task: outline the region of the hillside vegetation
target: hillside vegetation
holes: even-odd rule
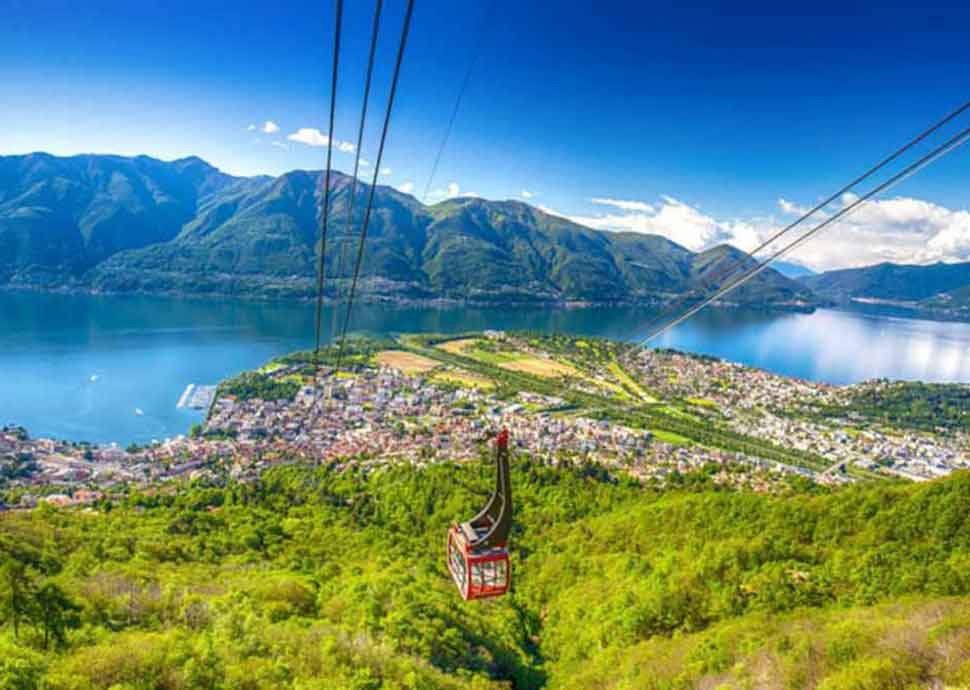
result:
[[[0,517],[0,688],[34,689],[329,688],[935,688],[970,684],[970,476],[961,473],[929,484],[870,483],[835,491],[796,484],[776,496],[718,489],[703,475],[675,476],[664,491],[612,478],[597,466],[550,467],[516,456],[514,478],[518,515],[513,541],[514,593],[500,601],[462,603],[446,574],[443,558],[445,528],[482,504],[491,469],[489,462],[392,469],[369,473],[289,466],[270,470],[256,485],[194,486],[131,494],[123,504],[76,512],[45,508]]]
[[[920,303],[970,287],[970,262],[964,263],[938,263],[930,265],[905,265],[886,263],[860,268],[835,270],[816,275],[800,278],[800,282],[808,286],[820,296],[837,301],[842,301],[854,298],[870,298],[903,302]]]
[[[278,177],[237,178],[224,174],[196,157],[166,163],[150,158],[88,155],[60,158],[44,154],[0,157],[0,285],[77,288],[116,292],[132,291],[304,298],[314,294],[321,182],[320,172],[293,171]],[[417,299],[443,297],[481,302],[582,300],[648,302],[707,287],[708,277],[742,256],[736,250],[721,246],[698,255],[658,235],[594,231],[520,202],[457,197],[429,207],[391,187],[377,186],[362,272],[365,297]],[[353,256],[365,204],[356,204],[352,228],[345,227],[351,178],[337,173],[332,188],[333,225],[327,250],[328,293],[347,287],[353,264],[340,256]],[[784,304],[812,299],[807,288],[769,269],[748,284],[733,298],[747,304]],[[362,199],[369,189],[361,182],[357,189]]]

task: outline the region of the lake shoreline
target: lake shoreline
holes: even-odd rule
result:
[[[131,295],[100,295],[0,290],[0,423],[17,422],[39,437],[81,439],[96,442],[147,442],[184,433],[200,415],[175,405],[189,383],[210,385],[286,353],[313,348],[315,311],[309,302],[225,300]],[[713,356],[786,376],[841,385],[876,378],[945,382],[970,382],[970,326],[906,318],[887,308],[868,307],[864,312],[821,309],[806,313],[737,309],[707,309],[657,339],[650,345]],[[557,309],[532,305],[523,308],[362,304],[355,311],[350,332],[377,336],[413,332],[452,334],[490,329],[593,336],[640,343],[657,312],[641,307],[575,306]],[[322,340],[329,343],[341,321],[344,310],[330,303],[324,306]]]
[[[578,300],[554,299],[507,299],[481,300],[462,298],[438,297],[428,298],[373,294],[361,294],[355,300],[355,304],[385,305],[397,308],[451,308],[462,307],[478,309],[517,307],[563,309],[635,307],[652,309],[663,308],[679,299],[680,295],[666,294],[659,299]],[[260,304],[284,303],[289,304],[315,302],[315,295],[271,295],[248,292],[234,293],[213,292],[209,293],[178,290],[152,290],[108,291],[70,285],[44,286],[7,283],[0,286],[0,293],[29,293],[115,297],[134,296],[204,301],[227,300]],[[829,305],[821,302],[783,302],[752,304],[727,301],[715,301],[710,306],[716,309],[739,309],[760,310],[771,313],[809,313]],[[346,299],[324,296],[323,303],[329,305],[346,304]]]

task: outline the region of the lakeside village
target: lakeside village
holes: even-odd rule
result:
[[[219,392],[204,422],[194,433],[144,447],[97,446],[30,437],[25,429],[9,425],[0,430],[0,488],[14,489],[17,501],[1,509],[29,508],[41,501],[60,506],[92,503],[128,486],[147,486],[188,479],[252,481],[274,464],[293,462],[373,469],[394,463],[467,462],[487,453],[489,435],[504,426],[512,430],[515,449],[550,463],[590,462],[643,481],[663,482],[673,474],[706,469],[716,481],[768,492],[792,475],[824,484],[848,483],[861,476],[848,468],[920,481],[970,466],[970,435],[963,431],[945,433],[890,429],[873,425],[852,426],[849,420],[818,420],[785,412],[809,402],[830,406],[842,405],[849,388],[787,378],[733,363],[662,350],[628,350],[610,365],[622,385],[643,395],[687,401],[694,414],[681,413],[703,426],[707,413],[731,430],[823,458],[828,468],[800,466],[695,442],[667,432],[627,426],[595,417],[554,395],[523,390],[501,396],[487,376],[412,352],[394,349],[378,353],[367,365],[336,375],[326,366],[307,379],[305,364],[275,365],[257,374],[272,382],[289,382],[294,394],[268,400]],[[488,365],[548,377],[573,372],[586,390],[623,390],[604,368],[580,370],[575,357],[569,360],[498,332],[488,332],[488,339],[505,341],[506,356]],[[475,339],[447,342],[441,352],[476,357]]]
[[[643,382],[668,396],[677,396],[717,406],[733,430],[826,458],[835,465],[851,466],[915,481],[923,481],[947,475],[956,470],[970,468],[970,432],[939,429],[936,433],[890,428],[864,423],[849,409],[851,396],[865,392],[878,399],[891,382],[870,381],[850,386],[838,386],[786,377],[735,363],[666,351],[644,350],[632,359],[633,371]],[[847,409],[845,414],[830,420],[820,421],[799,413],[811,404]],[[970,408],[962,413],[970,417]]]

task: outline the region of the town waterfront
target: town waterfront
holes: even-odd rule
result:
[[[313,305],[297,303],[263,303],[128,296],[101,296],[0,292],[0,422],[24,425],[33,435],[95,442],[142,443],[184,433],[202,412],[176,406],[188,384],[215,384],[222,378],[257,366],[276,355],[312,346]],[[842,384],[880,377],[930,381],[970,382],[970,324],[924,321],[889,312],[819,310],[810,314],[717,310],[701,313],[654,344],[709,354],[787,375]],[[413,308],[363,304],[356,308],[353,330],[366,333],[458,332],[490,328],[553,331],[637,340],[653,317],[650,312],[632,307],[565,309],[535,308],[470,309],[465,307]],[[335,315],[329,307],[324,311],[324,335],[329,338]]]

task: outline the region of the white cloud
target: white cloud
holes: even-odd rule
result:
[[[626,211],[631,211],[647,213],[653,213],[655,209],[651,205],[641,201],[623,200],[608,198],[593,198],[589,200],[594,204],[611,206]]]
[[[436,189],[429,193],[429,200],[438,201],[461,197],[468,197],[481,198],[481,195],[476,192],[470,191],[462,191],[459,183],[452,181],[444,188]]]
[[[328,142],[328,137],[315,128],[302,128],[287,136],[287,139],[310,146],[323,147],[327,146]]]
[[[361,167],[369,167],[371,164],[369,160],[364,158],[359,158],[359,163]]]
[[[451,182],[446,187],[433,190],[427,195],[434,200],[442,200],[457,197],[460,193],[460,185],[456,182]]]
[[[316,128],[310,128],[301,128],[287,136],[288,140],[314,147],[326,147],[329,142],[328,136]],[[345,153],[353,153],[355,150],[355,145],[349,142],[339,140],[335,140],[334,144],[338,151]]]
[[[906,197],[896,197],[890,199],[871,201],[860,206],[845,219],[836,222],[795,252],[794,256],[813,268],[849,267],[868,265],[885,261],[900,263],[930,263],[938,261],[970,261],[970,210],[954,210],[923,200]],[[842,198],[842,203],[847,207],[859,197]]]
[[[247,130],[251,132],[256,131],[257,127],[256,125],[251,123],[251,124],[248,125]]]
[[[412,194],[414,190],[415,186],[412,181],[406,181],[397,187],[397,190],[403,193],[408,194]]]
[[[929,263],[937,261],[970,261],[970,211],[950,209],[928,201],[903,197],[864,203],[846,218],[827,227],[801,245],[787,257],[816,270],[862,266],[888,261],[899,263]],[[662,196],[658,203],[601,199],[594,202],[615,207],[619,210],[600,214],[564,216],[577,223],[602,230],[639,232],[662,235],[694,251],[700,251],[722,243],[730,243],[744,250],[752,250],[788,222],[771,217],[716,218],[672,197]],[[758,254],[763,258],[832,215],[820,212]],[[781,212],[787,215],[803,215],[810,208],[782,198],[777,201]],[[859,197],[848,193],[842,197],[836,210],[852,205]],[[544,207],[545,212],[563,215]]]
[[[568,215],[550,207],[540,204],[536,206],[539,210],[549,215],[554,216],[568,220],[573,220],[573,218]]]
[[[778,207],[786,214],[799,216],[807,214],[811,209],[789,201],[783,198],[778,198]]]
[[[268,134],[274,134],[280,131],[279,125],[273,121],[267,120],[263,125],[261,129],[262,132]]]
[[[272,146],[279,148],[285,151],[290,151],[290,146],[284,141],[275,140],[271,142]]]
[[[696,208],[669,196],[663,196],[659,204],[650,204],[646,202],[600,198],[591,200],[595,203],[616,207],[620,211],[590,216],[570,216],[572,221],[597,229],[615,231],[626,231],[662,235],[694,251],[699,251],[721,243],[737,240],[738,244],[749,244],[758,233],[754,226],[744,221],[720,221],[703,213]]]
[[[392,173],[392,169],[388,167],[382,167],[380,171],[380,175],[383,176],[390,176]]]
[[[520,196],[525,199],[532,199],[535,195],[535,193],[530,191],[526,189],[522,189],[520,193]]]

